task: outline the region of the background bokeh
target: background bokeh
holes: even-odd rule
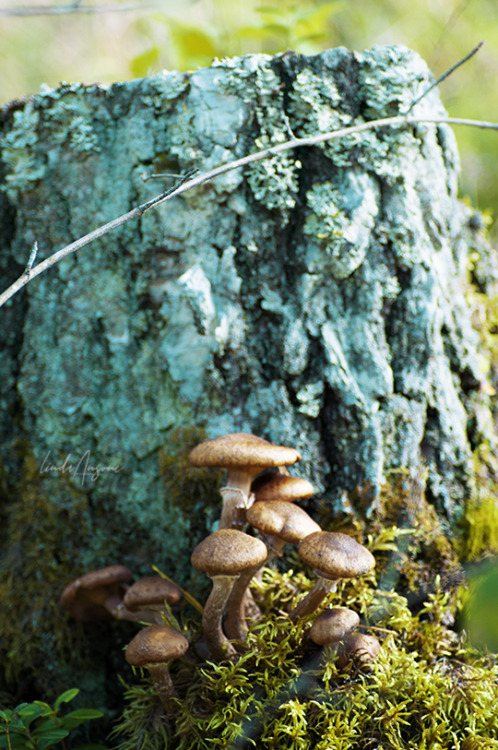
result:
[[[43,83],[53,88],[62,80],[104,84],[143,76],[162,69],[190,70],[209,65],[213,58],[260,52],[273,54],[289,49],[313,55],[328,47],[344,46],[360,51],[376,44],[402,43],[419,52],[437,78],[484,39],[486,44],[477,55],[440,85],[440,94],[450,115],[498,122],[498,3],[493,0],[299,0],[116,0],[0,0],[0,104],[38,91]],[[462,163],[461,194],[496,220],[498,201],[498,133],[470,128],[456,128]]]

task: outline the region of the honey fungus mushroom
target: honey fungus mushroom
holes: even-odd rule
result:
[[[351,537],[341,532],[333,532],[319,531],[309,535],[299,544],[298,551],[302,560],[312,568],[318,579],[315,585],[306,596],[302,598],[291,612],[290,617],[292,621],[296,622],[298,618],[311,614],[318,607],[329,591],[334,591],[338,580],[345,578],[353,578],[366,573],[375,566],[375,560],[372,554],[366,548]]]
[[[273,472],[264,474],[255,478],[251,485],[251,491],[255,497],[255,502],[266,501],[284,501],[291,502],[313,496],[315,490],[312,484],[306,479],[302,477],[297,477],[287,474]]]
[[[354,629],[359,625],[360,621],[358,614],[349,608],[340,607],[326,609],[318,615],[308,633],[309,637],[315,644],[323,646],[330,645],[338,643],[351,634]]]
[[[122,619],[137,619],[132,615],[128,618],[129,613],[124,610],[122,602],[128,583],[132,580],[133,575],[130,569],[123,565],[112,565],[104,568],[88,572],[73,581],[65,587],[60,598],[60,603],[72,618],[85,622],[95,622],[109,620],[115,617]]]
[[[221,489],[223,504],[219,527],[220,529],[229,528],[241,529],[245,523],[245,510],[251,505],[250,494],[251,482],[255,477],[266,469],[293,464],[301,459],[300,453],[292,448],[274,445],[264,439],[248,433],[233,433],[200,443],[190,453],[189,460],[192,465],[198,467],[215,467],[227,469],[226,486]]]
[[[366,667],[376,658],[380,651],[381,646],[377,638],[370,635],[358,632],[354,632],[347,636],[339,646],[337,664],[342,669],[350,662],[359,667]]]
[[[245,605],[245,597],[250,581],[263,565],[275,556],[280,556],[286,542],[297,544],[308,535],[316,531],[320,531],[320,527],[304,510],[290,502],[276,500],[256,502],[247,510],[247,519],[250,524],[261,532],[268,551],[266,559],[254,567],[242,573],[234,584],[228,600],[227,613],[225,624],[226,635],[231,639],[243,640],[246,636],[247,628],[244,615]]]
[[[161,613],[165,611],[165,602],[170,606],[174,606],[180,602],[182,598],[182,590],[175,584],[159,576],[149,576],[140,579],[131,585],[124,595],[123,602],[124,607],[129,611],[137,615],[142,614],[141,620],[147,622],[159,624],[163,624]]]
[[[220,659],[234,655],[235,650],[223,631],[222,622],[226,604],[231,590],[239,575],[248,569],[253,568],[266,559],[267,549],[263,542],[235,529],[221,529],[208,536],[194,548],[191,558],[192,566],[213,579],[213,587],[204,607],[202,622],[203,632],[206,643],[213,656]]]
[[[185,654],[189,646],[188,640],[179,632],[165,625],[150,625],[139,631],[128,645],[125,652],[126,661],[132,666],[148,669],[158,696],[167,711],[171,712],[174,708],[173,698],[178,697],[169,672],[169,663]]]

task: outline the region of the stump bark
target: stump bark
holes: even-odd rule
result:
[[[489,415],[465,291],[469,247],[486,252],[472,213],[457,197],[458,155],[452,130],[446,125],[426,124],[408,128],[371,131],[274,157],[227,174],[156,209],[66,259],[32,282],[2,310],[1,421],[5,530],[26,516],[19,508],[35,501],[57,516],[55,542],[41,541],[54,552],[50,597],[67,583],[67,574],[118,561],[148,572],[151,561],[185,581],[194,531],[218,515],[202,497],[173,501],[159,475],[158,453],[176,450],[179,435],[200,426],[208,437],[243,430],[298,449],[304,457],[298,471],[313,482],[324,505],[336,512],[356,513],[350,493],[368,485],[366,513],[374,514],[379,487],[392,472],[427,465],[427,497],[450,526],[460,521],[473,486],[473,453]],[[163,72],[146,79],[109,86],[66,84],[4,109],[1,118],[1,255],[3,286],[24,270],[33,242],[38,241],[39,259],[159,193],[165,182],[143,179],[157,173],[203,171],[275,143],[405,111],[432,82],[428,68],[414,52],[398,46],[374,48],[361,54],[337,48],[311,58],[290,52],[274,57],[259,55],[215,62],[211,68],[189,73]],[[34,558],[29,540],[43,532],[34,518],[23,550],[4,537],[4,561],[18,560],[18,569]],[[422,99],[412,114],[430,117],[446,115],[435,90]]]

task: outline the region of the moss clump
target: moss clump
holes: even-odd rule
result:
[[[304,574],[266,569],[261,584],[255,584],[252,591],[262,606],[263,618],[250,630],[246,649],[236,662],[209,663],[190,659],[175,667],[174,679],[180,694],[176,718],[157,723],[157,703],[149,700],[152,690],[142,686],[128,693],[129,705],[113,736],[120,736],[119,750],[147,747],[154,749],[201,750],[212,747],[241,750],[257,747],[279,750],[385,748],[391,750],[406,750],[411,747],[446,750],[488,750],[498,746],[498,705],[496,701],[498,662],[495,656],[481,654],[466,643],[466,635],[451,629],[460,600],[460,589],[443,592],[436,578],[434,591],[416,615],[411,612],[406,598],[394,592],[378,590],[374,573],[362,579],[339,583],[337,592],[328,595],[328,604],[350,606],[362,616],[362,629],[370,630],[384,641],[379,657],[366,668],[352,662],[340,670],[333,652],[316,648],[306,636],[313,617],[292,625],[286,613],[301,593],[313,584]],[[382,548],[383,536],[372,537],[373,543]],[[380,565],[379,577],[383,576],[390,561]]]
[[[41,685],[49,698],[65,687],[66,675],[54,673],[54,664],[58,662],[71,668],[82,631],[70,623],[58,603],[62,581],[71,580],[75,557],[86,541],[89,519],[86,496],[73,488],[67,491],[64,504],[55,505],[44,491],[35,460],[27,445],[20,448],[24,452],[22,478],[17,484],[4,529],[10,544],[0,562],[0,641],[2,645],[4,670],[3,678],[7,685],[17,682],[17,694],[23,693],[23,675],[32,685],[33,679]]]
[[[192,426],[187,427],[178,427],[172,430],[167,444],[159,452],[159,471],[164,483],[167,498],[170,504],[182,509],[183,516],[191,518],[191,527],[194,537],[205,535],[212,523],[220,517],[221,503],[219,492],[223,471],[217,471],[210,468],[201,469],[191,466],[188,459],[190,451],[198,444],[207,439],[205,430]]]

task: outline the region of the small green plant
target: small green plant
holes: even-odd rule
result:
[[[34,701],[30,703],[23,703],[12,709],[5,709],[0,711],[0,750],[47,750],[58,745],[64,750],[66,746],[65,740],[71,731],[87,720],[99,718],[103,716],[101,711],[94,709],[76,709],[64,715],[60,713],[62,705],[71,701],[75,698],[79,691],[75,687],[64,692],[57,698],[53,707],[42,701]],[[80,744],[73,750],[106,750],[105,746],[94,744]]]

